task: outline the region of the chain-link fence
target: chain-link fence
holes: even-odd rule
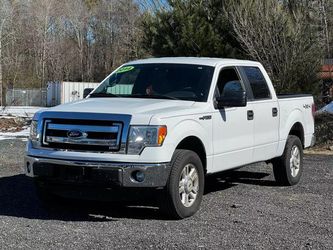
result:
[[[47,93],[46,89],[8,89],[6,95],[6,105],[9,106],[46,106],[46,99]]]

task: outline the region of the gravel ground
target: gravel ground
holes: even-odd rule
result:
[[[93,202],[65,205],[51,211],[44,210],[37,199],[31,181],[23,175],[21,169],[25,143],[19,140],[0,141],[0,249],[12,248],[37,249],[89,249],[93,248],[114,249],[168,249],[172,248],[187,249],[201,248],[206,249],[321,249],[333,249],[333,156],[319,156],[313,155],[305,157],[305,170],[301,183],[294,187],[276,187],[273,179],[271,167],[264,164],[251,165],[234,172],[217,176],[209,179],[202,205],[200,211],[193,217],[180,221],[165,220],[156,208],[144,207],[120,207],[110,204],[102,204]]]

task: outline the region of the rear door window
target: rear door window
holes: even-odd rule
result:
[[[258,100],[259,99],[271,99],[271,95],[266,81],[261,71],[258,67],[242,67],[250,85],[252,90],[254,99]]]

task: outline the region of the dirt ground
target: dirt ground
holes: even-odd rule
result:
[[[300,183],[292,187],[277,186],[274,180],[271,166],[263,163],[250,165],[236,171],[220,174],[206,180],[205,193],[201,208],[195,216],[184,220],[176,221],[167,220],[156,208],[137,206],[119,206],[115,204],[91,202],[77,202],[65,203],[50,210],[44,209],[37,197],[32,181],[23,174],[23,160],[25,143],[20,140],[2,140],[0,144],[0,249],[140,249],[333,249],[333,156],[323,155],[306,155],[304,159],[304,172]]]

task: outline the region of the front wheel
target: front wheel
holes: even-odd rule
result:
[[[172,167],[171,171],[165,192],[165,200],[161,203],[162,209],[166,210],[166,211],[169,216],[176,219],[180,219],[192,216],[194,214],[198,211],[202,200],[204,188],[204,172],[201,160],[200,159],[197,154],[189,150],[176,150],[171,161]]]
[[[278,184],[287,186],[296,185],[300,180],[303,170],[303,148],[302,144],[300,140],[297,136],[289,135],[287,140],[284,152],[282,156],[273,160],[273,168],[274,176]]]

